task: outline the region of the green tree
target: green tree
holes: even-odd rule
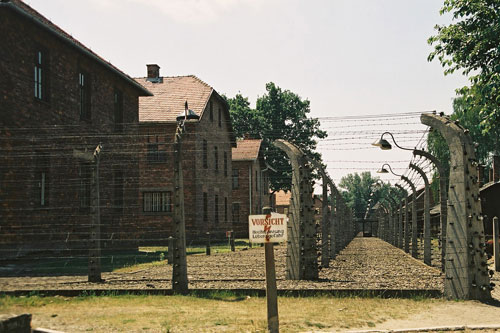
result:
[[[230,115],[232,127],[236,137],[241,138],[248,134],[249,135],[253,136],[253,138],[259,138],[259,134],[260,124],[264,122],[264,120],[256,110],[250,107],[250,103],[247,98],[242,96],[241,94],[237,94],[234,98],[230,98],[224,97],[228,103],[230,110]]]
[[[440,14],[450,13],[454,19],[452,23],[446,26],[436,25],[437,34],[428,39],[428,43],[434,46],[434,51],[430,53],[428,58],[430,62],[437,57],[444,68],[444,74],[450,74],[460,69],[464,75],[469,75],[471,86],[462,88],[456,91],[464,99],[467,109],[477,113],[479,117],[478,122],[483,133],[490,134],[494,141],[499,142],[500,104],[500,2],[496,0],[445,0]]]
[[[361,174],[355,173],[342,177],[339,186],[343,191],[342,194],[347,206],[353,210],[356,218],[363,218],[366,212],[370,198],[372,199],[371,206],[377,203],[378,201],[383,200],[390,202],[385,199],[387,195],[396,195],[396,193],[390,193],[391,189],[390,185],[381,181],[378,177],[373,177],[370,172],[362,172]]]
[[[296,145],[305,153],[321,162],[321,155],[315,151],[317,144],[317,139],[325,138],[328,134],[320,129],[319,119],[307,117],[310,112],[310,102],[294,93],[288,90],[283,90],[271,82],[266,85],[266,93],[257,99],[256,109],[251,109],[247,99],[240,95],[228,99],[232,124],[236,137],[242,138],[246,134],[253,138],[263,138],[264,154],[267,162],[276,172],[270,175],[271,190],[289,190],[291,186],[291,167],[287,157],[283,152],[272,145],[273,140],[284,139]]]

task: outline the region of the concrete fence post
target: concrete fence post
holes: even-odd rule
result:
[[[478,165],[473,143],[467,131],[456,122],[452,122],[449,118],[433,114],[425,113],[421,115],[421,122],[439,132],[447,142],[450,153],[450,166],[448,200],[448,213],[447,228],[445,280],[444,293],[447,298],[462,299],[486,300],[491,298],[491,288],[488,271],[483,221],[479,193],[478,177],[475,171]]]
[[[424,263],[431,266],[431,235],[430,228],[431,230],[430,221],[430,184],[428,178],[423,170],[414,164],[410,163],[409,167],[417,172],[421,176],[424,181],[425,186],[424,189],[424,250]]]
[[[293,280],[313,280],[318,278],[318,268],[316,246],[316,230],[314,218],[313,194],[311,170],[307,162],[307,158],[303,152],[292,144],[284,140],[279,139],[273,142],[274,146],[285,152],[291,162],[292,168],[292,181],[289,220],[287,249],[286,272],[286,278]]]

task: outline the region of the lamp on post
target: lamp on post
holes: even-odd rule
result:
[[[373,147],[374,146],[380,147],[382,150],[390,150],[392,149],[392,145],[386,140],[383,138],[385,134],[386,134],[390,135],[395,145],[399,148],[403,150],[407,150],[411,151],[415,150],[410,148],[405,148],[398,145],[395,140],[393,134],[389,132],[384,132],[378,140],[372,143]]]
[[[392,133],[388,132],[384,132],[379,139],[371,145],[379,147],[383,150],[388,150],[392,149],[392,145],[388,141],[384,139],[384,135],[386,134],[390,135],[395,145],[400,149],[412,151],[414,156],[421,156],[431,161],[437,169],[439,177],[440,212],[440,227],[441,257],[441,265],[442,271],[444,271],[445,265],[446,240],[447,218],[447,199],[448,201],[447,192],[447,174],[440,161],[430,153],[423,150],[402,147],[398,145]]]
[[[173,216],[174,226],[174,248],[172,282],[172,288],[175,293],[187,294],[188,290],[187,266],[186,253],[185,219],[184,212],[184,193],[183,182],[182,159],[182,141],[183,135],[186,131],[185,123],[189,120],[198,120],[199,116],[191,110],[188,109],[188,104],[186,100],[184,111],[176,117],[177,125],[174,142],[174,212]]]

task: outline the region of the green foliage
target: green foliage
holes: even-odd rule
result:
[[[389,192],[392,191],[389,184],[382,183],[378,177],[373,177],[370,172],[362,172],[361,174],[355,173],[342,177],[339,186],[340,188],[346,190],[342,192],[343,197],[346,202],[347,206],[353,210],[356,218],[363,218],[366,212],[368,206],[368,202],[370,198],[372,199],[371,203],[371,207],[379,201],[390,202],[386,199],[388,195],[395,196],[399,194]]]
[[[463,74],[469,75],[471,86],[462,88],[457,90],[458,95],[464,98],[463,103],[468,106],[466,110],[474,112],[478,118],[476,123],[484,134],[489,134],[498,145],[499,140],[500,106],[500,54],[498,46],[500,45],[500,2],[496,0],[445,0],[440,14],[451,13],[454,19],[453,23],[447,26],[436,25],[437,34],[428,39],[428,43],[434,46],[434,51],[430,53],[428,60],[438,59],[443,66],[445,75],[461,70]]]
[[[270,175],[271,190],[289,190],[291,186],[291,167],[287,157],[283,152],[272,145],[273,140],[284,139],[296,145],[305,153],[321,162],[321,155],[315,151],[317,144],[316,138],[325,138],[328,134],[320,129],[319,119],[307,117],[310,112],[310,102],[288,90],[283,90],[271,82],[266,85],[266,93],[257,99],[256,109],[251,109],[247,98],[239,94],[232,98],[227,99],[229,105],[232,124],[236,137],[241,138],[247,135],[251,138],[263,138],[264,155],[268,164],[274,168],[277,172]]]

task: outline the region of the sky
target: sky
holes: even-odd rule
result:
[[[419,112],[435,110],[451,114],[455,89],[467,84],[467,79],[459,74],[444,77],[442,66],[436,61],[429,63],[426,58],[433,48],[426,41],[435,31],[435,24],[448,24],[452,18],[438,15],[443,0],[144,0],[25,0],[30,5],[85,45],[132,77],[146,76],[146,64],[155,63],[161,67],[161,75],[166,76],[194,74],[230,98],[239,92],[253,103],[265,93],[265,84],[272,81],[283,89],[288,89],[311,102],[311,116],[319,118],[329,137],[318,144],[330,176],[336,183],[348,173],[368,171],[375,172],[387,160],[396,173],[404,173],[412,157],[411,152],[402,150],[381,151],[369,145],[385,131],[392,131],[399,145],[425,147],[425,126],[420,125]],[[399,177],[379,175],[385,181],[396,182]]]

